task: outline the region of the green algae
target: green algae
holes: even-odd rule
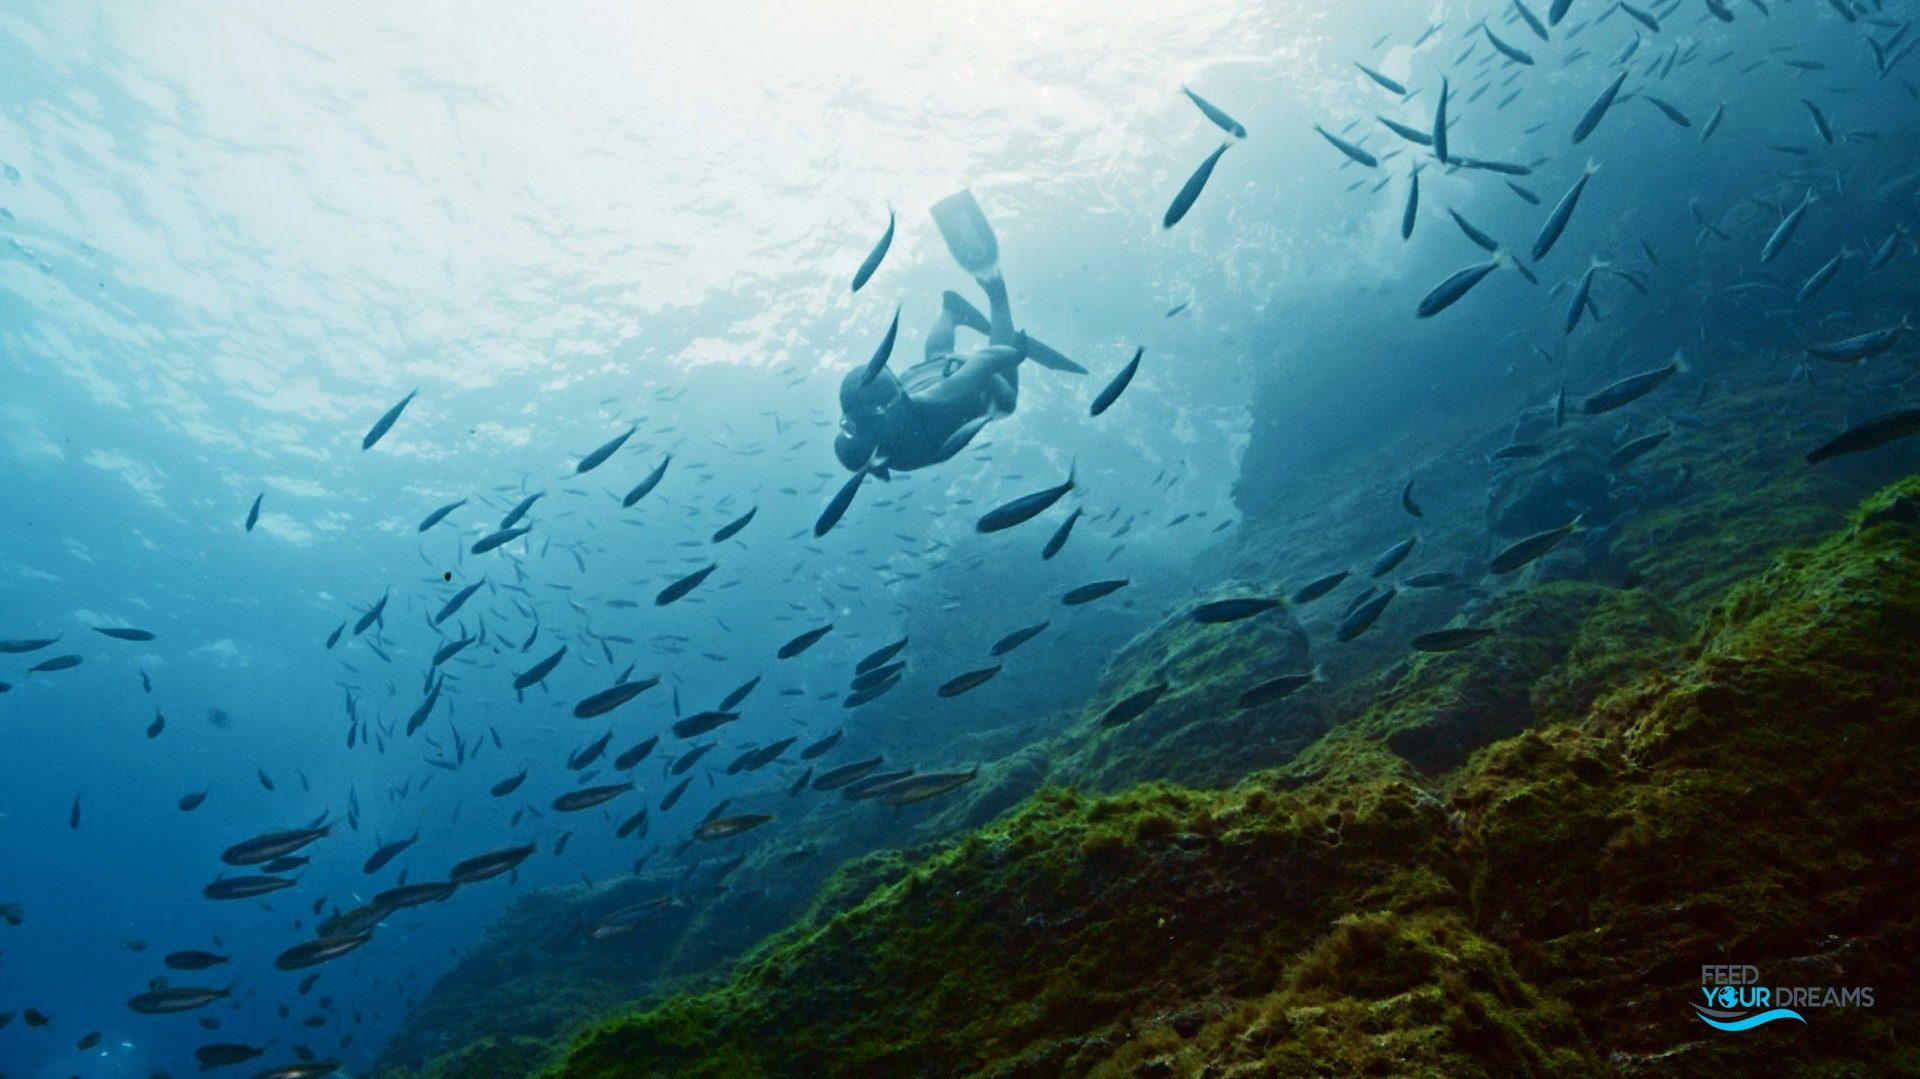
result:
[[[1887,1073],[1913,1064],[1914,1021],[1899,1007],[1820,1013],[1783,1055],[1777,1039],[1715,1036],[1685,1006],[1702,963],[1736,961],[1852,984],[1908,985],[1920,918],[1912,909],[1920,814],[1903,795],[1920,762],[1906,735],[1920,715],[1920,675],[1905,661],[1913,626],[1920,625],[1920,534],[1885,510],[1920,491],[1912,482],[1871,499],[1852,525],[1813,549],[1791,552],[1717,603],[1685,646],[1675,643],[1680,616],[1645,590],[1554,583],[1500,611],[1520,632],[1493,658],[1463,653],[1415,660],[1369,713],[1331,733],[1289,765],[1212,792],[1151,783],[1104,797],[1053,789],[911,866],[893,865],[855,904],[781,934],[716,988],[667,998],[585,1033],[551,1075],[1020,1075],[1597,1074],[1647,1070],[1702,1075],[1765,1067],[1775,1074]],[[1430,780],[1381,748],[1413,718],[1491,704],[1504,708],[1488,745]]]

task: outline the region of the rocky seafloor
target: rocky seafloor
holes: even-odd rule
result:
[[[389,1051],[382,1073],[405,1076],[630,1076],[1876,1075],[1920,1072],[1915,1012],[1901,1001],[1920,942],[1920,810],[1911,792],[1920,761],[1911,731],[1920,714],[1920,477],[1899,448],[1810,468],[1798,459],[1881,374],[1846,370],[1828,401],[1758,362],[1696,412],[1631,484],[1600,483],[1607,523],[1508,584],[1405,593],[1379,629],[1337,652],[1324,646],[1339,600],[1211,627],[1176,612],[1111,657],[1091,699],[1030,731],[977,735],[959,754],[984,761],[981,778],[952,797],[888,817],[848,812],[809,821],[810,839],[756,847],[714,899],[669,908],[634,934],[587,946],[568,928],[663,891],[657,879],[526,895],[422,1001]],[[1357,565],[1405,534],[1409,521],[1358,506],[1392,497],[1377,480],[1311,493],[1321,512],[1249,514],[1226,592],[1317,575],[1290,551],[1348,549]],[[1799,1022],[1721,1034],[1695,1017],[1702,965],[1754,964],[1775,984],[1876,986],[1880,1006],[1824,1009]],[[1577,502],[1583,462],[1605,453],[1570,435],[1556,468],[1511,473],[1556,485],[1543,495],[1497,479],[1484,515],[1430,513],[1417,523],[1425,548],[1486,552],[1531,528],[1529,501]],[[1463,613],[1497,634],[1456,653],[1410,654],[1406,639]],[[1319,663],[1324,680],[1273,706],[1234,708],[1247,685]],[[1148,715],[1111,731],[1098,718],[1132,690],[1164,678],[1174,687]],[[1430,465],[1435,490],[1474,487]]]

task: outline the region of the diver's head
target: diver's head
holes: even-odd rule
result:
[[[843,379],[839,393],[840,403],[844,416],[858,426],[864,426],[880,418],[901,392],[898,381],[891,372],[883,368],[868,379],[866,367],[862,366],[850,371]]]

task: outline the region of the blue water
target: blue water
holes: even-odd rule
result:
[[[546,807],[580,780],[562,762],[610,726],[570,710],[629,666],[664,683],[613,715],[613,754],[759,674],[764,680],[708,761],[793,733],[805,741],[848,727],[843,761],[905,729],[921,744],[1078,705],[1117,645],[1220,579],[1241,522],[1274,490],[1400,482],[1347,472],[1352,456],[1431,425],[1494,425],[1569,380],[1584,393],[1687,347],[1776,353],[1871,327],[1913,252],[1868,275],[1868,255],[1913,216],[1917,68],[1903,55],[1883,74],[1867,42],[1906,38],[1910,4],[1729,0],[1730,25],[1696,0],[1651,4],[1660,32],[1586,0],[1542,43],[1502,3],[971,4],[942,15],[881,3],[649,7],[575,2],[516,16],[482,5],[15,4],[0,12],[0,504],[0,638],[61,637],[0,670],[0,901],[23,905],[21,927],[0,926],[0,1012],[37,1007],[52,1027],[0,1029],[0,1075],[186,1074],[196,1045],[230,1040],[268,1049],[240,1074],[311,1051],[363,1075],[409,1004],[520,890],[621,875],[648,849],[661,861],[723,796],[801,836],[806,805],[783,797],[795,769],[703,780],[640,841],[616,840],[600,811],[566,818]],[[897,369],[915,360],[944,288],[984,302],[943,246],[926,208],[964,185],[994,222],[1017,323],[1092,369],[1085,378],[1023,367],[1018,410],[945,465],[864,485],[844,523],[817,542],[810,526],[847,474],[833,457],[838,385],[902,307]],[[313,933],[316,900],[341,909],[480,852],[532,839],[542,846],[519,873],[395,917],[303,997],[272,957]],[[1544,216],[1591,160],[1601,165],[1535,286],[1503,269],[1437,319],[1412,314],[1445,275],[1486,258],[1444,215],[1448,206],[1524,256]],[[338,822],[292,890],[255,903],[203,900],[228,844],[325,815]],[[1036,554],[1063,511],[992,537],[973,530],[986,508],[1060,480],[1074,467],[1087,517],[1059,559]],[[1428,126],[1441,72],[1451,77],[1454,152],[1532,167],[1525,177],[1443,167],[1371,118]],[[1179,226],[1160,227],[1169,199],[1222,136],[1177,90],[1186,83],[1248,127]],[[839,703],[854,661],[904,634],[915,642],[901,687],[857,714]],[[233,999],[185,1016],[139,1017],[125,1003],[156,978],[236,988]],[[1625,96],[1581,147],[1568,135],[1635,36],[1628,91],[1669,100],[1694,126]],[[1055,625],[970,695],[934,696],[1008,630],[1050,617]],[[488,633],[455,662],[428,726],[403,736],[442,631]],[[1601,318],[1563,334],[1566,296],[1592,257],[1645,276],[1648,295],[1603,274],[1593,296]],[[518,499],[540,490],[527,539],[485,556],[466,553]],[[1089,420],[1086,402],[1140,345],[1142,372],[1111,412]],[[846,287],[892,206],[899,234],[871,284]],[[1808,191],[1817,199],[1790,245],[1762,267],[1760,243]],[[659,801],[670,735],[611,819]],[[163,971],[161,954],[208,947],[235,960],[203,975]],[[685,602],[656,608],[658,589],[712,559],[721,568]],[[1066,588],[1121,576],[1133,584],[1106,601],[1061,613]],[[375,878],[359,871],[375,844],[420,830],[421,842]],[[1825,292],[1796,304],[1804,278],[1844,246],[1854,253]],[[1311,128],[1314,120],[1383,158],[1375,170],[1351,163]],[[555,674],[519,700],[511,679],[564,643]],[[381,412],[416,387],[419,395],[373,450],[359,442]],[[637,433],[609,462],[582,477],[574,463],[631,424]],[[438,633],[427,619],[459,586],[489,584]],[[833,632],[800,658],[774,660],[781,642],[829,621]],[[671,453],[661,488],[629,510],[619,497]],[[1536,65],[1499,59],[1473,23],[1482,16]],[[1358,58],[1416,91],[1403,103],[1352,69]],[[1399,230],[1416,156],[1423,203],[1410,241]],[[383,625],[324,643],[385,594]],[[517,797],[492,799],[487,788],[524,767],[532,776]],[[459,497],[470,503],[424,535],[419,519]],[[733,541],[707,538],[752,506],[757,518]],[[349,698],[375,737],[347,747]],[[113,641],[94,626],[141,626],[155,641]],[[78,669],[27,675],[31,663],[67,653]],[[1825,142],[1799,98],[1816,101],[1836,133]]]

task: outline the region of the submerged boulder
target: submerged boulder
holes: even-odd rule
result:
[[[1077,722],[1051,744],[1049,784],[1105,791],[1155,779],[1202,787],[1227,785],[1250,772],[1288,762],[1326,728],[1317,686],[1309,685],[1282,700],[1244,708],[1238,703],[1243,692],[1271,678],[1312,672],[1313,658],[1306,633],[1284,607],[1234,623],[1198,624],[1183,612],[1142,633],[1110,659],[1096,690]],[[1152,707],[1136,717],[1109,727],[1105,721],[1121,702],[1159,686],[1166,687]],[[1235,595],[1253,594],[1255,590],[1242,588]]]
[[[1602,521],[1611,516],[1610,492],[1612,481],[1600,457],[1581,449],[1569,449],[1553,454],[1525,467],[1514,467],[1497,474],[1488,489],[1487,523],[1490,532],[1499,537],[1517,538],[1562,526],[1575,516],[1584,514],[1589,521]]]

